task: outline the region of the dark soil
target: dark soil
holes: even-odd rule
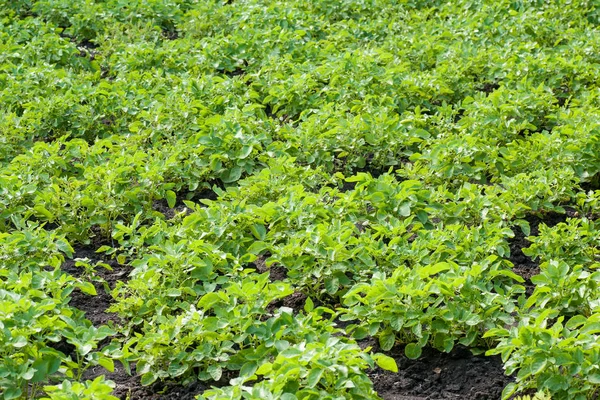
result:
[[[399,369],[398,373],[383,370],[378,368],[370,372],[370,377],[374,383],[374,388],[381,397],[386,400],[429,400],[452,399],[471,400],[500,399],[502,391],[507,384],[515,379],[505,376],[500,357],[475,356],[467,349],[463,347],[457,347],[450,353],[443,353],[431,348],[424,349],[421,357],[417,360],[411,360],[404,356],[403,348],[399,347],[392,350],[387,354],[395,359]]]
[[[352,175],[356,175],[359,173],[368,173],[375,179],[376,179],[385,174],[390,173],[390,167],[392,170],[392,176],[394,171],[400,169],[404,164],[413,164],[408,158],[402,157],[397,161],[400,162],[396,165],[373,165],[371,162],[373,158],[373,154],[367,154],[367,164],[361,168],[357,167],[352,169]],[[344,181],[341,187],[338,187],[339,191],[343,193],[350,191],[355,190],[358,182],[348,182]],[[335,158],[334,162],[336,171],[340,172],[344,172],[344,167],[347,163],[343,160]],[[393,175],[399,183],[403,180],[396,175]]]
[[[116,385],[112,394],[120,399],[141,400],[192,400],[199,394],[213,386],[220,387],[225,386],[234,376],[225,371],[220,381],[201,382],[197,382],[187,385],[182,385],[171,383],[157,382],[148,386],[142,386],[139,377],[134,374],[129,375],[121,364],[115,362],[115,370],[111,373],[100,367],[86,371],[83,378],[86,380],[91,380],[103,374],[107,380],[113,381]]]
[[[500,84],[497,82],[486,82],[477,88],[478,92],[479,91],[489,94],[500,88]]]
[[[113,81],[116,77],[116,75],[111,74],[111,70],[109,66],[105,65],[102,65],[101,68],[101,77],[102,79],[106,79],[110,81]]]
[[[110,295],[106,294],[102,286],[96,282],[93,283],[96,288],[97,296],[92,296],[83,293],[78,289],[76,289],[72,292],[71,297],[70,306],[75,307],[85,312],[85,318],[91,321],[93,325],[97,327],[108,324],[110,320],[115,323],[120,323],[120,318],[115,314],[104,311],[110,306],[111,300]]]
[[[238,76],[241,76],[246,74],[246,72],[245,68],[249,65],[247,60],[243,60],[242,65],[243,66],[237,66],[233,69],[219,68],[218,67],[217,72],[231,78]]]
[[[178,31],[174,29],[163,29],[162,31],[162,35],[168,40],[175,40],[179,38],[180,36]]]
[[[269,267],[266,265],[266,261],[269,255],[261,255],[250,265],[255,268],[257,272],[261,274],[269,271],[269,277],[271,282],[280,281],[284,281],[287,277],[287,270],[285,267],[275,264],[274,264]]]
[[[600,172],[595,174],[595,175],[584,182],[580,182],[580,187],[586,192],[600,190]]]
[[[269,269],[270,279],[272,282],[285,280],[287,277],[287,271],[285,267],[279,266],[274,265]]]
[[[55,343],[53,342],[48,342],[48,347],[52,348],[63,353],[66,356],[71,356],[74,360],[76,356],[76,348],[73,344],[69,343],[64,338],[60,341]]]
[[[287,270],[285,267],[275,264],[271,265],[270,267],[266,265],[266,260],[269,256],[268,254],[259,256],[252,264],[258,273],[262,273],[269,272],[269,277],[271,282],[287,280]],[[281,307],[286,307],[291,308],[296,312],[303,310],[307,297],[307,295],[299,291],[297,291],[282,299],[276,300],[270,303],[267,307],[267,312],[272,312]]]
[[[287,307],[292,309],[296,312],[303,310],[306,302],[307,296],[301,292],[297,291],[282,299],[271,302],[267,307],[267,312],[272,312],[282,307]]]
[[[279,116],[277,114],[273,113],[273,109],[271,104],[266,104],[264,109],[266,116],[274,121],[279,124],[282,125],[289,123],[292,126],[297,126],[300,117],[300,113],[291,116],[286,114]]]
[[[120,264],[114,260],[105,258],[91,247],[84,246],[75,249],[73,259],[65,261],[61,267],[63,271],[80,278],[85,271],[84,267],[76,266],[76,259],[87,259],[87,263],[93,266],[98,262],[104,263],[110,266],[112,271],[100,266],[97,267],[93,275],[101,280],[92,282],[98,295],[94,296],[82,293],[77,287],[71,294],[71,300],[69,304],[85,312],[85,316],[97,327],[110,322],[120,323],[120,319],[116,314],[106,312],[112,301],[110,294],[106,291],[102,280],[106,282],[111,290],[114,288],[117,281],[126,281],[130,268]]]
[[[99,47],[99,45],[87,39],[83,39],[83,40],[79,42],[78,47],[86,49],[91,50],[95,49]]]
[[[513,264],[513,272],[525,279],[526,296],[529,297],[533,293],[534,287],[533,283],[531,281],[531,277],[540,273],[539,262],[533,260],[522,252],[522,249],[528,247],[531,243],[526,238],[524,234],[519,227],[513,229],[515,236],[509,242],[511,255],[509,259]],[[531,235],[538,235],[538,225],[532,225],[530,220]]]
[[[236,76],[241,76],[245,74],[246,73],[245,70],[239,67],[238,67],[231,71],[223,70],[224,71],[220,71],[227,76],[227,77],[232,78]]]
[[[183,211],[189,211],[185,205],[177,205],[171,209],[167,204],[166,200],[158,200],[154,201],[153,205],[153,209],[162,213],[165,217],[168,220],[172,219],[177,214]]]
[[[189,200],[196,203],[203,199],[214,200],[218,198],[217,194],[213,190],[205,188],[196,192],[190,193],[186,191],[183,191],[176,193],[176,202],[173,208],[168,207],[167,199],[155,200],[153,204],[153,209],[164,214],[166,219],[169,220],[173,218],[178,212],[189,210],[183,200]]]

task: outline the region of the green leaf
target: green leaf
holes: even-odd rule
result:
[[[38,215],[46,217],[51,223],[54,219],[54,215],[49,211],[42,205],[36,205],[35,207],[34,205],[34,210],[37,214]]]
[[[543,387],[548,389],[552,392],[557,392],[562,390],[566,390],[569,386],[566,377],[565,377],[561,375],[554,375],[549,378],[543,383]]]
[[[29,381],[30,380],[34,377],[35,373],[36,372],[34,368],[29,368],[25,373],[21,374],[21,378]]]
[[[10,400],[18,398],[22,395],[22,390],[19,388],[8,388],[4,390],[3,394],[3,398],[6,400]]]
[[[23,336],[19,336],[16,338],[17,339],[12,341],[11,345],[16,348],[21,348],[27,345],[28,343],[27,338]]]
[[[110,372],[114,372],[114,362],[111,358],[105,357],[100,357],[98,361],[99,365],[100,365]]]
[[[588,382],[589,382],[596,385],[600,385],[600,373],[591,373],[586,376]]]
[[[252,233],[256,239],[261,240],[261,241],[265,239],[266,233],[266,229],[264,225],[260,224],[253,224],[250,228]]]
[[[428,213],[422,210],[418,210],[416,214],[419,221],[424,224],[427,223],[428,219]]]
[[[207,371],[212,378],[213,380],[217,381],[221,379],[222,373],[222,369],[220,366],[216,365],[210,365],[207,369]]]
[[[339,290],[339,280],[336,276],[332,276],[325,279],[325,287],[328,294],[333,295]]]
[[[525,236],[529,236],[530,234],[530,225],[528,221],[521,219],[517,220],[514,222],[520,227],[522,232]]]
[[[34,361],[31,367],[35,369],[35,372],[31,380],[32,383],[36,383],[41,382],[47,379],[48,375],[52,374],[56,372],[60,366],[61,361],[60,358],[53,355],[45,355],[45,356]]]
[[[242,167],[236,165],[234,167],[227,171],[221,176],[221,180],[225,183],[232,183],[237,181],[240,179],[242,172]]]
[[[311,370],[307,378],[308,386],[310,388],[314,388],[319,382],[324,372],[324,370],[320,368],[316,368]]]
[[[446,271],[451,269],[451,265],[445,262],[440,262],[435,264],[431,265],[424,266],[418,269],[418,273],[421,278],[426,278],[434,275],[441,272]]]
[[[141,377],[141,383],[143,386],[147,386],[153,383],[157,380],[157,376],[152,372],[146,372],[148,373],[144,373]]]
[[[247,252],[253,254],[257,255],[267,249],[267,245],[265,242],[259,241],[255,241],[247,250]]]
[[[371,145],[375,146],[377,145],[379,141],[378,138],[373,132],[369,131],[365,133],[365,142]]]
[[[60,239],[56,241],[57,248],[68,256],[69,258],[73,257],[74,250],[70,244],[66,241],[62,239]]]
[[[368,330],[367,328],[362,326],[358,326],[352,333],[353,338],[358,339],[356,340],[361,340],[368,336]]]
[[[522,248],[521,250],[525,256],[532,257],[536,254],[534,249],[528,247],[526,248]]]
[[[576,315],[569,319],[567,323],[566,322],[565,327],[572,330],[577,328],[586,323],[587,319],[587,318],[581,315]]]
[[[312,312],[314,308],[314,304],[310,297],[307,297],[304,307],[304,311],[307,313],[308,313]]]
[[[517,391],[518,387],[516,383],[512,382],[507,384],[507,386],[503,389],[502,394],[502,400],[506,400],[508,399]]]
[[[535,375],[542,371],[546,367],[548,359],[543,355],[541,355],[533,358],[531,366],[531,373]]]
[[[406,202],[399,206],[399,214],[402,216],[407,217],[411,215],[411,208],[409,203]]]
[[[405,355],[410,359],[418,359],[421,355],[422,351],[421,347],[414,343],[411,343],[406,345],[405,350]]]
[[[174,191],[168,190],[166,193],[166,197],[167,203],[169,208],[174,208],[176,204],[176,195]]]
[[[79,288],[83,293],[94,296],[97,295],[96,289],[95,289],[94,285],[90,282],[78,282],[75,286]]]
[[[379,342],[380,346],[383,351],[387,351],[391,349],[394,345],[396,340],[396,336],[390,329],[386,329],[388,330],[383,331],[379,338]]]
[[[379,323],[381,322],[371,322],[373,323],[369,324],[368,331],[370,336],[375,336],[379,330],[381,324]]]
[[[268,362],[267,362],[263,364],[254,372],[258,375],[265,375],[271,372],[272,370],[273,364]]]
[[[108,251],[112,249],[112,247],[105,245],[104,245],[100,247],[96,250],[96,253],[100,253]]]
[[[240,151],[239,156],[238,154],[238,159],[244,159],[248,157],[252,152],[253,150],[253,146],[249,145],[244,145]]]
[[[253,362],[248,362],[244,364],[240,370],[240,377],[250,377],[256,373],[258,367],[256,362],[252,361]]]
[[[449,336],[444,338],[442,346],[443,350],[447,353],[450,353],[451,351],[454,347],[455,342],[453,337]]]
[[[360,172],[355,175],[347,178],[344,180],[351,183],[354,182],[361,182],[368,181],[372,179],[371,175],[363,172]]]
[[[384,203],[386,200],[386,196],[384,193],[380,192],[374,192],[376,193],[372,193],[369,198],[371,201],[373,203],[377,205],[377,204]]]
[[[383,369],[389,371],[396,373],[398,372],[398,368],[396,362],[393,358],[383,354],[378,353],[373,356],[374,359],[378,366]]]

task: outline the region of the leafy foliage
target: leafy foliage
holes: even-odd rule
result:
[[[0,0],[0,361],[0,390],[5,398],[111,399],[112,383],[101,376],[86,380],[86,370],[111,371],[118,362],[148,385],[156,381],[230,383],[198,394],[203,398],[377,398],[367,372],[376,365],[394,372],[398,366],[385,352],[402,345],[408,358],[418,358],[426,345],[448,352],[458,344],[502,356],[507,372],[517,376],[504,395],[536,389],[557,399],[592,398],[598,389],[597,350],[600,165],[598,70],[600,8],[596,1],[455,1],[311,0],[278,1],[112,0]],[[93,297],[102,285],[120,322],[96,326],[70,303],[75,295]],[[115,286],[102,281],[96,260],[74,262],[83,273],[69,273],[64,260],[77,258],[82,246],[92,246],[104,259],[115,258],[123,269]],[[540,266],[529,280],[523,279],[514,252],[522,232],[530,244],[521,251]],[[383,354],[361,349],[357,341],[375,337]]]

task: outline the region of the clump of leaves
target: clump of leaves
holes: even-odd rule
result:
[[[567,319],[559,314],[557,310],[548,309],[542,312],[535,312],[522,316],[517,326],[509,329],[499,328],[489,330],[484,336],[499,340],[497,347],[488,351],[487,354],[501,354],[507,374],[517,373],[517,381],[508,385],[503,392],[503,398],[508,399],[512,394],[530,389],[545,390],[554,398],[590,399],[600,388],[600,346],[597,341],[600,330],[600,314],[595,313],[588,317],[577,315]]]
[[[261,364],[251,377],[233,380],[242,382],[234,386],[205,391],[198,399],[253,399],[257,398],[276,399],[326,399],[345,398],[368,399],[379,398],[374,391],[372,384],[364,371],[374,366],[373,359],[355,344],[346,342],[343,338],[322,333],[312,342],[301,342],[287,347],[278,353],[274,359]],[[384,355],[374,355],[380,366],[397,371],[394,360]],[[254,380],[261,376],[260,381],[252,386],[244,386],[243,382]]]

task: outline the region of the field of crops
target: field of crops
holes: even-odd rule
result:
[[[600,4],[598,0],[82,0],[0,0],[0,396],[4,399],[98,399],[384,399],[389,400],[496,399],[537,394],[554,399],[596,399],[600,394]]]

